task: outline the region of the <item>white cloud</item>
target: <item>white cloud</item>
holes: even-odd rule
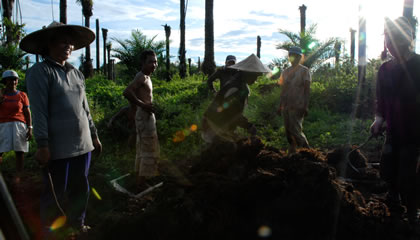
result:
[[[382,33],[384,16],[396,17],[401,15],[403,1],[387,0],[347,0],[293,0],[289,1],[267,0],[214,0],[214,32],[216,59],[217,63],[223,63],[225,55],[232,52],[246,56],[256,52],[256,38],[259,34],[262,38],[262,59],[266,61],[284,54],[279,50],[275,49],[275,45],[281,41],[281,36],[277,34],[279,28],[296,32],[300,31],[300,14],[298,8],[304,3],[307,7],[306,14],[307,26],[313,23],[317,23],[317,38],[323,40],[332,37],[338,37],[346,41],[345,49],[350,49],[350,27],[357,30],[359,12],[358,7],[360,3],[364,4],[367,18],[367,37],[368,57],[373,58],[379,55],[383,47],[383,38]],[[96,0],[94,5],[91,28],[95,28],[94,19],[98,18],[102,27],[109,28],[108,39],[115,37],[125,39],[129,37],[132,29],[139,29],[150,37],[158,34],[156,39],[161,40],[165,39],[163,26],[166,22],[172,27],[171,42],[171,52],[174,56],[179,46],[179,0],[165,0],[143,1],[123,0],[119,1],[111,0]],[[188,0],[186,23],[186,41],[187,55],[204,56],[204,38],[205,0]],[[26,25],[25,29],[29,32],[36,30],[52,21],[51,10],[51,2],[38,0],[26,0],[21,2],[23,19]],[[73,2],[68,2],[68,22],[72,24],[82,24],[82,19],[81,7]],[[54,19],[59,20],[58,0],[53,0]],[[420,16],[420,9],[415,6],[414,15]],[[92,52],[96,46],[92,45]]]

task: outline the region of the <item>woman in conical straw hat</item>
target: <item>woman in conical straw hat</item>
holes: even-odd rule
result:
[[[90,29],[80,26],[63,24],[54,22],[47,26],[24,37],[20,44],[20,48],[29,53],[42,55],[43,61],[35,64],[27,71],[26,82],[33,116],[34,134],[37,145],[36,159],[43,168],[45,189],[41,201],[41,215],[43,227],[48,228],[57,217],[64,214],[67,218],[67,226],[79,231],[88,229],[84,222],[85,212],[89,195],[88,175],[92,151],[94,150],[100,153],[102,148],[89,108],[85,91],[84,76],[79,70],[67,62],[73,51],[87,46],[95,39],[95,35]],[[67,201],[65,206],[63,200],[65,195]],[[61,212],[56,211],[61,208]],[[58,209],[57,205],[61,205]]]
[[[255,135],[256,133],[256,129],[254,125],[243,115],[243,111],[246,105],[250,91],[248,86],[254,83],[258,77],[265,73],[272,72],[265,66],[264,66],[258,57],[253,54],[242,61],[229,67],[238,71],[220,90],[204,114],[202,125],[202,139],[208,143],[213,143],[216,137],[222,140],[234,140],[235,136],[234,131],[238,126],[247,130],[250,134]]]

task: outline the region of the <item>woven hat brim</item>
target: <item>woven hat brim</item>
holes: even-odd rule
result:
[[[263,64],[259,58],[254,54],[252,54],[245,59],[233,65],[228,67],[229,68],[231,68],[247,72],[266,73],[271,72],[271,70]]]
[[[23,51],[30,53],[37,54],[41,54],[44,49],[49,42],[49,40],[54,34],[59,33],[69,33],[68,35],[71,39],[71,41],[74,46],[74,50],[78,50],[87,46],[95,40],[95,35],[93,31],[88,28],[82,26],[76,25],[62,25],[58,26],[50,27],[38,30],[29,34],[22,39],[19,46]]]

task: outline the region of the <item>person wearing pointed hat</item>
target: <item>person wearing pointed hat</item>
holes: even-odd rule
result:
[[[402,217],[404,210],[401,204],[405,205],[408,221],[412,224],[418,224],[417,207],[417,191],[416,175],[418,174],[420,158],[420,56],[413,51],[413,29],[406,17],[400,17],[394,20],[385,19],[385,43],[388,50],[392,54],[392,59],[382,64],[378,71],[376,87],[376,108],[375,119],[371,127],[371,134],[376,137],[381,134],[384,129],[386,130],[386,139],[382,150],[380,176],[387,184],[388,190],[386,202],[392,216]]]
[[[14,179],[14,184],[19,184],[21,176],[23,172],[24,158],[24,153],[29,151],[29,145],[28,141],[32,138],[32,125],[31,114],[29,108],[29,101],[27,96],[24,92],[17,90],[19,78],[18,74],[12,70],[7,70],[3,72],[1,82],[6,86],[0,90],[0,164],[2,161],[2,156],[4,152],[14,151],[16,158],[16,175]]]
[[[280,98],[280,105],[277,111],[278,114],[283,116],[286,135],[289,145],[288,154],[292,154],[296,152],[296,147],[302,147],[309,148],[309,144],[305,135],[302,130],[303,121],[308,112],[311,76],[308,68],[300,64],[302,57],[302,49],[293,45],[289,50],[289,60],[292,66],[284,70],[280,76],[279,83],[282,87],[282,90]]]
[[[235,128],[240,127],[246,129],[250,134],[255,135],[257,131],[255,127],[243,114],[250,91],[248,85],[252,84],[264,73],[270,72],[270,69],[263,65],[258,57],[253,54],[242,61],[229,67],[238,71],[219,91],[212,102],[204,113],[202,124],[202,137],[205,142],[212,143],[217,139],[231,141],[235,139]]]
[[[225,62],[225,66],[218,68],[215,73],[214,73],[208,78],[207,82],[209,90],[215,95],[217,92],[213,85],[213,81],[214,83],[218,78],[220,81],[220,90],[227,82],[237,71],[237,70],[228,67],[234,65],[236,62],[236,57],[232,55],[228,55],[226,58]]]
[[[102,149],[91,114],[85,91],[85,80],[83,74],[76,68],[67,62],[73,51],[87,46],[95,39],[95,35],[90,29],[75,25],[67,25],[60,23],[54,22],[49,25],[24,37],[20,43],[20,48],[26,52],[41,55],[43,61],[33,65],[26,73],[26,82],[33,116],[34,130],[34,136],[37,143],[37,150],[35,157],[43,169],[45,189],[41,197],[41,217],[45,228],[51,226],[53,220],[65,213],[67,218],[67,225],[76,230],[84,230],[88,229],[84,222],[86,209],[90,192],[88,178],[88,174],[91,161],[91,152],[95,150],[99,154]],[[57,201],[65,212],[58,212]],[[53,182],[54,189],[50,188]]]

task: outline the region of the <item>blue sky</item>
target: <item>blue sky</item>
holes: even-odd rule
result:
[[[295,0],[214,0],[215,61],[219,65],[223,65],[226,54],[234,54],[240,60],[256,52],[256,39],[259,34],[262,38],[261,59],[264,63],[269,64],[273,58],[285,56],[285,52],[275,48],[276,44],[285,41],[285,37],[278,33],[279,28],[296,32],[300,30],[300,14],[298,8],[304,3],[307,7],[307,26],[314,23],[318,25],[316,38],[323,40],[332,37],[338,37],[345,41],[345,53],[349,54],[350,44],[350,27],[357,30],[359,13],[363,14],[367,21],[367,58],[377,58],[383,48],[383,25],[384,17],[396,18],[402,14],[403,6],[403,0]],[[91,19],[91,29],[95,31],[95,19],[99,19],[101,28],[109,28],[108,41],[112,38],[127,39],[133,29],[138,29],[150,37],[157,35],[156,39],[165,40],[165,34],[162,25],[167,24],[171,26],[171,50],[172,61],[176,61],[179,44],[179,0],[94,0],[93,15]],[[198,58],[204,59],[204,34],[205,0],[188,0],[186,20],[186,42],[187,58],[191,58],[194,64]],[[27,33],[37,30],[55,20],[59,20],[59,0],[25,0],[20,2],[25,29]],[[80,6],[74,1],[67,1],[68,11],[67,16],[69,24],[82,24],[83,19]],[[70,62],[79,66],[78,57],[85,50],[78,50],[73,53]],[[95,41],[91,46],[92,57],[95,61],[96,46]],[[414,5],[414,15],[420,16],[420,8]],[[100,36],[101,58],[102,56],[102,36]],[[363,9],[358,11],[361,3]]]

